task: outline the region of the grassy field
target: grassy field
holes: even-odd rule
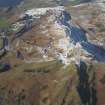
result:
[[[7,28],[9,25],[9,21],[5,18],[0,18],[0,28]]]

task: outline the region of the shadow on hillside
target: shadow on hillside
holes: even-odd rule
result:
[[[93,76],[91,83],[91,86],[89,82],[89,77],[87,69],[87,65],[85,63],[81,61],[80,63],[80,67],[77,67],[77,70],[79,78],[79,82],[77,88],[77,90],[83,105],[96,105],[97,101],[96,94],[95,84],[94,81],[95,77],[93,73],[92,77]]]
[[[5,51],[1,54],[0,55],[0,59],[2,59],[7,53],[7,51]]]

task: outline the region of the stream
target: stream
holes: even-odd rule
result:
[[[81,29],[70,24],[68,21],[70,21],[71,17],[70,14],[65,11],[65,13],[64,11],[62,15],[61,13],[61,15],[57,20],[57,21],[59,24],[68,27],[66,29],[66,33],[70,38],[70,39],[75,46],[77,44],[75,43],[80,43],[80,44],[84,50],[85,50],[93,56],[94,58],[95,59],[100,62],[105,63],[105,50],[99,46],[94,44],[93,43],[88,41],[86,34],[86,32],[85,32]]]

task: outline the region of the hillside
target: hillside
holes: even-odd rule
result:
[[[33,104],[42,105],[50,105],[48,104],[55,105],[62,105],[60,104],[67,105],[70,101],[74,105],[80,101],[78,97],[78,93],[77,93],[75,85],[77,80],[76,77],[74,80],[74,76],[75,78],[77,74],[76,73],[74,65],[73,67],[72,65],[65,68],[63,68],[63,65],[57,61],[52,61],[54,62],[41,63],[34,65],[36,64],[23,64],[22,66],[14,67],[13,67],[11,71],[4,73],[0,74],[0,102],[1,104],[10,105],[35,105]],[[76,99],[78,100],[75,100]]]
[[[100,7],[97,7],[96,3],[87,3],[76,5],[66,5],[66,7],[62,6],[57,6],[55,1],[46,1],[44,5],[42,2],[44,0],[39,0],[36,4],[37,6],[33,5],[35,1],[30,2],[27,0],[24,6],[27,5],[24,11],[20,8],[15,12],[17,13],[9,12],[1,16],[6,16],[5,21],[2,17],[0,25],[6,28],[2,29],[1,27],[0,36],[0,105],[104,105],[105,103],[104,97],[105,97],[104,93],[105,87],[105,74],[104,70],[105,62],[105,49],[104,32],[105,34],[104,25],[105,27],[103,14],[105,13],[103,11]],[[33,9],[32,6],[36,6]],[[35,8],[40,6],[40,8]]]

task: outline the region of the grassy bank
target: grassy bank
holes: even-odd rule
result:
[[[9,21],[6,19],[8,18],[0,17],[0,29],[4,28],[8,28],[9,24]]]

